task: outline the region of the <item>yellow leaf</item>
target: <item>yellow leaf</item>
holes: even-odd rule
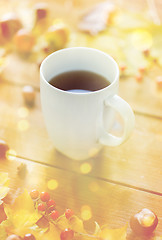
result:
[[[60,232],[56,226],[52,224],[50,226],[50,230],[46,233],[42,235],[42,238],[38,238],[36,239],[45,240],[54,240],[52,239],[56,240],[60,240]]]
[[[7,194],[9,190],[9,188],[7,187],[0,187],[0,200],[4,198]]]
[[[60,230],[64,230],[65,228],[69,228],[70,227],[69,222],[65,216],[66,215],[63,215],[59,217],[57,221],[56,225]]]
[[[0,225],[0,238],[1,240],[5,240],[7,238],[7,234],[5,228],[4,227]]]
[[[101,232],[99,233],[98,237],[103,239],[106,240],[126,240],[126,235],[127,225],[124,226],[124,227],[117,229],[109,229],[106,227],[102,228]]]
[[[86,232],[84,228],[83,221],[76,216],[75,215],[73,216],[69,219],[69,224],[71,229],[76,232],[81,233],[86,233]]]
[[[28,228],[28,232],[25,233],[29,233],[29,232],[33,234],[34,235],[36,239],[43,240],[60,240],[60,232],[61,232],[55,225],[51,224],[50,225],[49,230],[45,232],[42,230],[38,230],[37,228],[33,229],[35,228],[31,229],[30,227],[30,231]]]
[[[5,211],[8,218],[12,223],[13,225],[13,230],[14,228],[17,234],[21,234],[22,231],[24,231],[24,229],[34,225],[38,220],[41,216],[38,212],[34,207],[34,204],[30,196],[27,191],[28,190],[24,190],[23,194],[18,197],[12,205],[5,205]]]
[[[13,234],[13,226],[10,220],[8,219],[6,220],[4,220],[0,225],[3,229],[4,228],[8,235]]]
[[[9,182],[8,173],[2,172],[0,172],[0,188],[2,185],[7,187],[9,184]]]

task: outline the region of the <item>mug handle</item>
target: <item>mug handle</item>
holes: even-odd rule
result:
[[[133,112],[130,106],[127,102],[117,95],[113,95],[115,96],[109,98],[104,101],[104,105],[107,106],[111,107],[118,112],[121,116],[124,122],[124,128],[123,135],[120,137],[115,136],[107,132],[106,131],[103,126],[103,124],[102,123],[101,130],[99,140],[100,143],[104,145],[111,146],[117,146],[124,142],[130,135],[134,127],[135,123],[135,117]]]

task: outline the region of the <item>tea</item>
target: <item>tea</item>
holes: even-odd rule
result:
[[[79,93],[83,93],[92,91],[96,91],[104,88],[111,84],[110,83],[105,77],[104,77],[96,73],[88,71],[76,70],[78,71],[71,71],[62,73],[53,77],[49,82],[51,85],[59,89],[66,91],[74,92]]]

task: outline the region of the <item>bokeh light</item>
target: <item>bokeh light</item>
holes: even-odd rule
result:
[[[48,181],[47,184],[48,189],[53,190],[55,190],[58,186],[58,181],[54,179],[52,179]]]
[[[17,154],[15,150],[11,149],[9,149],[6,153],[6,158],[9,160],[15,160]]]
[[[18,110],[18,116],[21,118],[26,118],[29,114],[29,110],[25,107],[20,107]]]
[[[85,205],[81,207],[81,218],[86,221],[87,220],[91,219],[92,217],[92,213],[91,208],[87,205]]]
[[[81,163],[80,170],[82,174],[89,174],[87,173],[91,172],[92,168],[91,164],[87,163],[83,163],[82,165]]]
[[[142,29],[138,29],[132,33],[131,38],[132,45],[138,50],[144,51],[142,50],[148,49],[152,46],[153,40],[152,35],[146,30]]]
[[[27,120],[23,119],[19,121],[17,126],[19,131],[25,131],[29,129],[29,122]]]

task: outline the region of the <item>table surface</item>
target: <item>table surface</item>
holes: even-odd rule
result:
[[[51,194],[57,203],[59,211],[63,212],[65,208],[72,208],[77,215],[80,216],[82,207],[85,205],[90,207],[93,216],[87,222],[88,227],[91,228],[95,220],[101,225],[108,224],[110,228],[116,228],[121,227],[129,221],[131,216],[143,208],[149,208],[158,215],[159,223],[154,235],[162,235],[162,126],[161,122],[162,118],[162,91],[157,91],[154,79],[156,75],[162,75],[160,68],[156,67],[148,72],[146,77],[142,83],[136,82],[132,76],[120,81],[119,95],[125,99],[131,106],[134,110],[136,122],[134,131],[128,141],[117,147],[104,147],[102,151],[96,157],[83,161],[74,161],[69,159],[57,152],[48,136],[43,119],[40,103],[39,80],[39,71],[37,63],[32,62],[22,58],[17,53],[10,53],[7,57],[7,62],[3,73],[1,77],[0,88],[0,139],[4,139],[9,145],[11,150],[11,154],[8,160],[0,161],[0,168],[2,172],[8,172],[11,179],[10,187],[12,192],[19,188],[25,188],[29,191],[35,188],[41,191],[48,190]],[[71,18],[62,6],[65,1],[48,1],[57,17],[67,18],[71,23],[74,16],[75,21],[79,15],[79,10],[83,10],[100,1],[77,1],[73,1],[74,5]],[[27,84],[33,86],[36,92],[36,102],[34,107],[30,108],[25,105],[22,95],[22,89]],[[0,7],[1,14],[14,9],[15,5],[19,6],[17,11],[28,6],[29,2],[33,5],[36,1],[6,1],[1,0]],[[21,163],[25,163],[27,167],[27,175],[22,179],[17,173],[17,168]],[[53,190],[48,189],[47,182],[52,179],[56,180],[57,184],[57,188]],[[162,5],[160,0],[155,1],[159,14],[162,13]],[[128,239],[138,239],[137,236],[133,235],[128,225]],[[136,7],[145,5],[144,1],[136,1]],[[22,108],[28,109],[25,117],[21,115]],[[19,128],[23,120],[27,124],[27,128]],[[127,6],[128,1],[123,1],[123,6]]]

